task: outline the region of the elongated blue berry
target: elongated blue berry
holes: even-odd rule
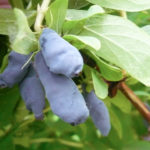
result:
[[[42,33],[40,39],[40,44],[42,51],[43,56],[47,65],[49,68],[51,72],[58,74],[62,74],[68,77],[74,77],[78,75],[82,70],[83,66],[83,59],[81,55],[77,49],[69,43],[62,38],[54,31],[50,29],[46,28],[45,28]]]
[[[24,55],[17,53],[13,51],[9,54],[8,61],[8,65],[2,74],[0,74],[0,88],[12,87],[14,84],[18,83],[23,79],[26,74],[28,70],[28,65],[22,69],[22,66],[25,64],[29,57],[29,55]]]
[[[98,99],[93,90],[92,92],[90,92],[87,96],[86,101],[88,108],[90,112],[90,115],[95,125],[100,131],[103,134],[101,135],[107,136],[109,132],[111,127],[110,122],[109,113],[106,106],[105,105],[100,99]]]
[[[32,111],[37,119],[42,119],[43,117],[43,112],[42,112],[45,106],[45,94],[43,88],[39,79],[36,74],[35,70],[34,69],[31,64],[29,71],[27,75],[25,77],[20,83],[19,86],[21,95],[25,103],[28,110]]]
[[[44,87],[48,101],[49,101],[53,113],[60,117],[64,121],[73,125],[76,125],[84,122],[88,116],[89,114],[86,104],[82,96],[74,82],[69,78],[63,75],[58,75],[53,73],[49,71],[48,67],[47,67],[43,57],[41,53],[38,53],[35,58],[35,67],[41,81]]]

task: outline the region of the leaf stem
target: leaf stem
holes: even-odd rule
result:
[[[39,139],[34,139],[29,142],[34,143],[41,143],[45,142],[43,143],[48,142],[49,143],[54,142],[58,142],[64,145],[73,147],[78,148],[83,148],[83,144],[81,143],[74,142],[61,139],[53,138],[37,138]]]
[[[19,125],[18,128],[21,128],[35,121],[36,120],[34,115],[32,114],[33,115],[29,115],[25,117]],[[43,113],[46,113],[50,111],[50,108],[48,107],[44,109]]]
[[[44,16],[48,8],[49,3],[50,5],[51,0],[43,0],[42,4],[40,5],[42,6],[38,5],[37,8],[37,15],[36,20],[34,26],[35,31],[40,32],[41,30],[42,23],[44,18]]]
[[[149,123],[150,121],[150,112],[146,106],[134,93],[125,83],[126,82],[120,82],[119,87],[119,88],[121,91],[128,99],[136,108],[143,116]]]
[[[121,10],[120,12],[120,16],[124,17],[123,18],[127,19],[127,15],[126,11]]]

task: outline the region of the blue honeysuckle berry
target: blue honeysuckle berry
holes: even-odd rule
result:
[[[22,69],[22,67],[26,62],[29,59],[30,55],[24,55],[17,53],[13,51],[11,51],[8,57],[8,65],[2,74],[0,74],[0,88],[13,87],[14,84],[15,86],[15,84],[20,82],[24,77],[28,71],[28,68],[29,64],[25,67]]]
[[[78,49],[77,49],[68,42],[61,37],[54,31],[52,29],[46,28],[45,28],[42,33],[40,37],[40,44],[42,52],[43,58],[44,56],[45,61],[51,72],[58,74],[62,74],[68,77],[74,77],[76,76],[82,71],[83,67],[83,59]]]
[[[33,112],[35,116],[35,118],[39,119],[43,119],[43,110],[45,106],[45,93],[40,81],[36,74],[36,73],[32,65],[30,65],[29,71],[23,80],[19,83],[19,87],[21,95],[26,105],[27,109]]]
[[[48,68],[40,51],[36,56],[35,59],[35,68],[42,83],[46,93],[46,96],[50,104],[52,110],[54,114],[55,114],[59,117],[64,121],[70,124],[75,125],[82,123],[86,120],[89,115],[89,112],[84,99],[74,82],[69,78],[63,75],[60,75],[52,73]]]
[[[85,100],[86,100],[86,103],[88,107],[90,114],[91,117],[95,125],[100,131],[102,134],[102,135],[106,136],[108,135],[111,128],[109,113],[107,108],[104,103],[104,102],[97,98],[96,93],[95,95],[94,91],[91,91],[87,96]]]

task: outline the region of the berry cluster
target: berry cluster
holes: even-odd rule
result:
[[[83,59],[81,55],[78,50],[69,43],[62,38],[54,31],[47,28],[43,30],[43,31],[40,37],[40,43],[41,51],[37,53],[35,57],[34,62],[31,62],[22,69],[22,67],[26,62],[31,55],[25,55],[19,54],[13,51],[9,55],[9,61],[8,65],[2,74],[0,74],[0,88],[13,87],[13,85],[18,83],[21,95],[25,103],[28,110],[32,111],[37,119],[43,119],[43,110],[45,106],[45,94],[51,106],[52,112],[58,116],[64,121],[72,125],[77,125],[84,122],[90,114],[91,117],[94,123],[104,136],[108,134],[110,130],[110,123],[109,114],[107,109],[105,105],[102,101],[98,99],[93,91],[88,94],[84,98],[71,78],[76,76],[82,71],[83,65]]]

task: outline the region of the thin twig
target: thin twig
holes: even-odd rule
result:
[[[21,128],[35,121],[36,120],[34,115],[32,114],[27,116],[23,119],[23,121],[19,124],[18,128]],[[50,111],[50,110],[49,106],[48,108],[45,108],[43,112],[44,113],[46,113]]]
[[[42,23],[44,18],[44,16],[48,8],[49,3],[50,5],[51,0],[43,0],[42,4],[40,5],[42,6],[38,5],[37,8],[37,15],[36,20],[34,26],[35,31],[40,32],[41,30]]]
[[[143,116],[149,123],[150,121],[150,112],[146,106],[134,93],[125,83],[126,82],[122,82],[119,84],[119,88],[121,91],[128,99],[136,108]]]
[[[64,145],[73,147],[78,148],[83,148],[83,144],[81,143],[74,142],[65,140],[64,139],[50,138],[37,138],[39,139],[34,139],[29,142],[32,143],[45,143],[58,142]]]

